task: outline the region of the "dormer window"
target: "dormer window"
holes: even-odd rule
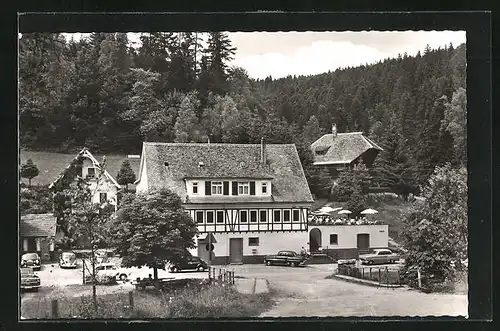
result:
[[[223,186],[222,182],[212,182],[211,185],[211,194],[214,195],[222,195],[223,193]]]
[[[250,193],[250,186],[249,182],[238,182],[238,195],[249,195]]]
[[[192,186],[192,190],[193,194],[198,194],[198,182],[193,182]]]
[[[262,185],[262,194],[264,194],[264,195],[268,193],[268,187],[267,182],[263,182]]]
[[[95,168],[93,167],[89,167],[87,170],[87,177],[90,178],[94,178],[95,176]]]

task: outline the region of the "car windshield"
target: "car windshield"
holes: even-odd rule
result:
[[[27,253],[29,254],[24,254],[22,257],[22,259],[38,259],[38,255],[35,253]]]

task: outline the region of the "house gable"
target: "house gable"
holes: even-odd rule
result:
[[[360,158],[367,152],[373,150],[376,154],[383,149],[371,140],[364,136],[362,132],[353,132],[349,133],[339,133],[335,136],[332,134],[326,134],[321,137],[311,145],[311,147],[315,157],[313,165],[347,165]]]
[[[70,164],[63,171],[48,187],[52,189],[58,181],[62,179],[71,166],[71,163],[79,158],[83,158],[83,166],[81,175],[85,177],[85,176],[89,175],[89,168],[94,168],[95,173],[96,175],[99,168],[100,168],[100,164],[94,156],[90,152],[87,148],[83,148],[74,158]],[[121,187],[116,181],[109,173],[106,169],[104,173],[106,180],[110,182],[116,189],[120,189]]]

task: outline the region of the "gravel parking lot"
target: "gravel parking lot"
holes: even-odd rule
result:
[[[34,273],[40,277],[41,287],[37,292],[22,292],[21,300],[46,296],[53,294],[60,294],[70,296],[77,296],[86,295],[91,293],[92,287],[88,285],[83,286],[82,261],[77,259],[77,269],[61,269],[57,263],[51,264],[44,264],[40,270]],[[170,273],[164,270],[158,270],[158,278],[164,278],[173,277],[177,279],[188,278],[208,278],[208,272],[185,271],[178,273]],[[124,282],[118,281],[116,285],[106,285],[98,286],[98,294],[111,293],[123,291],[129,291],[135,287],[129,282]],[[130,280],[134,280],[138,277],[143,278],[148,277],[149,274],[153,275],[153,269],[145,267],[139,268],[127,268],[131,273]],[[119,266],[120,260],[116,258],[111,258],[109,262],[114,263]]]
[[[276,305],[261,317],[341,316],[467,316],[467,295],[437,294],[427,294],[405,288],[392,289],[372,287],[350,283],[335,279],[325,279],[336,271],[337,264],[310,265],[303,267],[266,266],[261,264],[221,266],[235,272],[236,277],[255,278],[267,279],[271,288],[277,290],[278,296]],[[37,272],[41,279],[42,286],[38,292],[28,292],[22,294],[22,300],[36,299],[38,297],[56,297],[60,295],[72,296],[91,295],[92,286],[82,285],[81,261],[76,270],[69,270],[60,269],[58,265],[44,265],[41,271]],[[192,272],[170,273],[159,269],[159,277],[192,278],[207,278],[207,272]],[[124,283],[120,282],[116,285],[106,286],[98,286],[98,295],[108,293],[133,290],[133,286],[128,282]],[[132,279],[146,277],[153,272],[151,268],[130,268]]]

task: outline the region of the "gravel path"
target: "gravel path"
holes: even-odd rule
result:
[[[392,289],[371,287],[342,281],[334,279],[325,279],[325,277],[331,275],[336,267],[335,265],[314,265],[303,268],[275,267],[269,267],[258,265],[234,266],[236,274],[241,276],[267,278],[271,287],[278,291],[281,295],[275,307],[261,315],[262,317],[311,316],[320,316],[324,317],[335,316],[467,316],[467,309],[468,301],[466,295],[441,294],[427,294],[405,288],[398,288]]]

